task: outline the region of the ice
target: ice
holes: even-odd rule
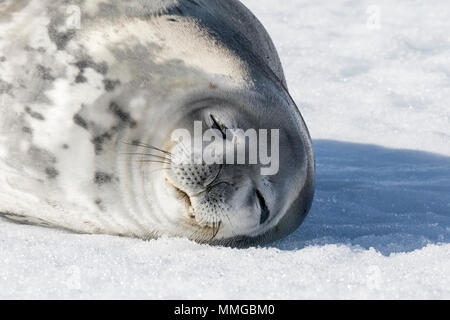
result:
[[[313,207],[304,224],[292,236],[265,247],[241,250],[200,245],[183,239],[162,239],[145,242],[139,240],[97,235],[80,235],[54,230],[0,221],[0,298],[153,298],[190,299],[301,298],[450,299],[450,100],[450,3],[446,0],[423,1],[271,0],[245,0],[245,4],[258,16],[274,39],[284,65],[289,87],[309,127],[314,140],[317,162],[317,191]]]

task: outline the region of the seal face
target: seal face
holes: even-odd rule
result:
[[[164,235],[185,237],[199,242],[237,246],[261,244],[278,239],[295,230],[304,219],[311,205],[314,191],[314,160],[311,140],[305,124],[288,91],[280,62],[272,42],[263,27],[239,1],[199,0],[120,1],[116,0],[75,1],[51,0],[5,0],[0,5],[0,172],[0,213],[13,220],[62,228],[83,233],[104,233],[149,239]],[[244,144],[243,153],[260,152],[270,140],[271,159],[278,154],[276,170],[268,173],[267,163],[257,162],[227,163],[228,152],[213,152],[217,161],[207,162],[190,143],[208,151],[205,134],[221,145],[254,137],[248,132],[263,133],[275,129],[277,141],[272,134],[256,144]],[[173,132],[191,133],[192,140],[173,139]],[[197,141],[199,132],[203,140]]]

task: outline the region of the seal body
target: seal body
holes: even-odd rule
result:
[[[49,0],[7,0],[0,2],[0,213],[13,220],[57,227],[83,233],[103,233],[148,239],[164,235],[187,237],[196,241],[230,245],[260,244],[280,238],[296,229],[309,211],[314,191],[314,158],[308,130],[288,92],[280,61],[273,44],[263,27],[239,1],[199,0],[140,0],[130,1],[108,0],[83,1]],[[174,165],[171,158],[178,150],[170,133],[179,128],[191,130],[193,121],[201,121],[207,128],[280,129],[280,171],[271,176],[260,176],[259,166],[239,165]]]

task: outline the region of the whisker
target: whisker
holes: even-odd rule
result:
[[[221,165],[218,172],[213,180],[206,186],[208,192],[216,186],[222,184],[229,184],[228,182],[222,181],[215,183],[219,178],[220,176],[221,170],[222,172],[223,165]]]
[[[148,156],[152,156],[160,159],[167,160],[165,159],[169,160],[170,158],[169,159],[166,157],[153,154],[143,153],[120,153],[123,155],[133,155]]]
[[[220,230],[221,224],[222,222],[221,221],[217,222],[216,218],[215,221],[213,224],[213,234],[211,240],[213,240],[217,235]]]
[[[132,146],[137,146],[145,148],[151,149],[162,152],[169,155],[173,155],[170,152],[163,150],[159,148],[155,147],[151,145],[145,144],[141,142],[130,143],[128,142],[122,142],[125,144]]]
[[[205,231],[202,229],[198,229],[191,232],[191,234],[189,238],[192,239],[202,240],[201,237],[202,239],[201,235],[204,234]]]
[[[155,173],[163,170],[171,170],[170,166],[169,168],[161,168],[150,171],[149,174]]]
[[[155,160],[138,160],[135,162],[142,163],[160,163],[170,165],[172,164],[170,162]]]

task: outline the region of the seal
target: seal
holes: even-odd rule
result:
[[[0,211],[4,217],[20,222],[42,225],[90,234],[98,233],[152,239],[163,236],[184,237],[203,243],[233,246],[259,245],[282,238],[297,229],[309,211],[314,193],[314,158],[311,139],[304,121],[289,92],[277,52],[264,27],[246,7],[236,0],[94,0],[7,0],[0,3]],[[202,134],[211,129],[223,143],[234,130],[277,130],[279,144],[268,146],[273,155],[279,153],[278,169],[270,175],[261,173],[265,163],[210,163],[193,161],[197,152],[186,148],[186,141],[173,139],[173,132],[181,129],[195,135],[195,122],[202,124]],[[188,154],[188,161],[174,162],[175,158]]]

